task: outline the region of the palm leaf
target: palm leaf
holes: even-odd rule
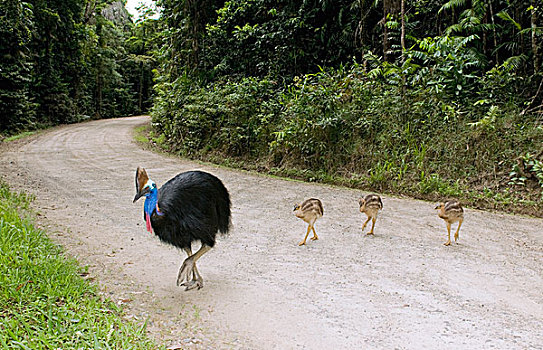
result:
[[[517,22],[505,11],[502,11],[495,15],[502,19],[514,25],[518,30],[522,30],[522,29],[521,25]]]

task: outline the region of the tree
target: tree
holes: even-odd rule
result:
[[[383,57],[385,61],[389,61],[393,60],[392,55],[392,46],[391,39],[389,36],[389,28],[387,24],[389,20],[396,19],[401,9],[401,5],[400,0],[383,0],[383,16],[382,20],[383,28]]]
[[[146,5],[141,5],[138,9],[142,14],[135,24],[131,31],[131,35],[126,44],[129,57],[126,65],[131,72],[127,72],[131,77],[134,82],[137,93],[137,113],[141,113],[147,111],[151,108],[151,101],[153,81],[153,73],[152,71],[156,64],[155,56],[157,55],[159,50],[161,21],[156,18],[156,10]]]
[[[15,132],[24,129],[26,125],[35,123],[35,112],[36,106],[30,97],[31,74],[33,66],[28,45],[30,44],[33,27],[33,18],[32,7],[29,3],[17,0],[5,0],[0,3],[0,59],[2,63],[0,67],[0,130],[8,130]]]

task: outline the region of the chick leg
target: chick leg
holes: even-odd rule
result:
[[[197,269],[196,263],[194,263],[193,274],[192,280],[191,281],[187,281],[188,285],[186,285],[186,290],[188,290],[196,287],[199,289],[203,287],[203,279],[199,273]],[[192,254],[192,251],[190,247],[186,247],[188,248],[184,248],[184,249],[188,256],[189,258]]]
[[[196,270],[196,276],[200,277],[197,271],[195,263],[201,256],[211,249],[208,245],[202,244],[201,248],[194,254],[185,259],[185,260],[181,266],[178,274],[177,283],[178,286],[187,286],[186,290],[193,288],[193,284],[197,284],[188,280],[192,273],[193,277]]]
[[[311,240],[317,240],[319,239],[314,228],[315,227],[311,225],[311,228],[313,232],[313,238],[312,236]]]
[[[298,244],[300,246],[305,245],[306,241],[311,229],[311,225],[309,225],[307,231],[307,232],[303,241]]]
[[[374,217],[370,218],[372,219],[372,226],[370,232],[367,233],[367,235],[374,235],[374,228],[376,220],[376,218]]]
[[[369,215],[367,219],[365,222],[362,227],[362,233],[364,230],[371,218]]]
[[[448,221],[447,223],[448,239],[448,241],[443,245],[449,246],[451,244],[450,235],[451,224]]]
[[[459,239],[459,231],[463,221],[464,220],[460,219],[458,225],[457,229],[454,236],[455,242]]]

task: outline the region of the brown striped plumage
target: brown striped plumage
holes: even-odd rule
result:
[[[360,211],[367,215],[367,219],[361,228],[363,232],[365,228],[370,219],[372,220],[372,225],[371,230],[366,235],[373,235],[374,227],[378,214],[379,210],[383,209],[383,204],[381,199],[379,195],[373,194],[369,194],[364,197],[359,199]]]
[[[322,204],[320,200],[315,198],[311,198],[304,201],[300,204],[295,205],[294,209],[294,213],[296,217],[300,218],[308,223],[308,227],[306,235],[303,241],[299,243],[300,246],[305,244],[310,231],[311,229],[314,235],[310,240],[318,240],[318,237],[314,228],[314,225],[317,219],[323,216],[323,208]]]
[[[451,244],[450,235],[451,225],[456,222],[458,222],[458,226],[454,236],[456,242],[459,237],[459,231],[463,221],[464,215],[463,217],[464,211],[462,205],[457,201],[448,201],[444,203],[442,202],[435,207],[438,211],[438,216],[446,222],[448,234],[448,241],[444,244],[448,246]]]

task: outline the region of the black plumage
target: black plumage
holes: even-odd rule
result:
[[[203,286],[203,281],[196,268],[195,262],[215,244],[215,239],[218,232],[225,234],[229,231],[231,224],[231,205],[229,193],[222,182],[214,175],[201,171],[190,171],[179,174],[164,184],[161,188],[157,189],[153,182],[148,178],[144,168],[138,168],[136,175],[136,186],[137,192],[134,202],[143,195],[147,196],[144,208],[144,220],[149,213],[150,224],[156,235],[164,242],[185,250],[188,256],[179,270],[177,285],[185,285],[188,289]],[[192,254],[191,246],[193,241],[200,241],[202,245],[198,252]],[[193,278],[189,280],[191,273]]]
[[[155,213],[151,218],[152,227],[161,240],[180,248],[190,247],[192,242],[199,240],[204,244],[214,247],[216,232],[227,233],[229,229],[230,219],[230,201],[228,192],[220,180],[216,177],[208,173],[199,171],[190,171],[178,175],[167,182],[158,191],[158,201],[160,210],[164,215],[160,216]]]

